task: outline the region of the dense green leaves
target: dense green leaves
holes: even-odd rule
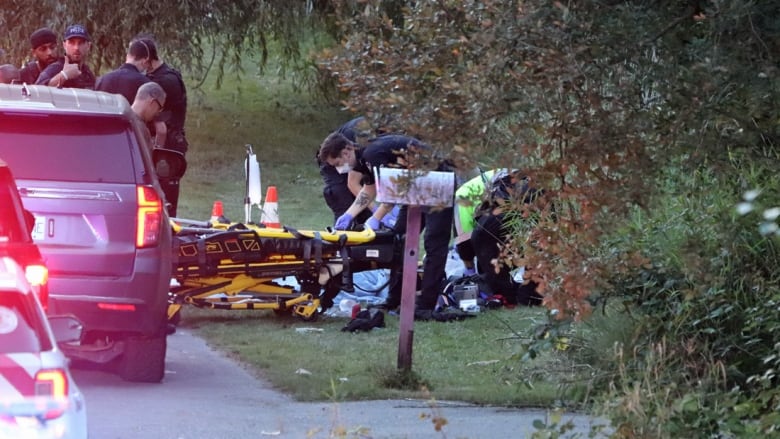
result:
[[[778,391],[774,391],[777,337],[778,243],[760,234],[756,223],[733,212],[744,191],[757,188],[776,195],[776,179],[768,178],[780,168],[780,24],[780,3],[745,1],[452,1],[406,2],[402,19],[390,16],[379,1],[334,2],[346,26],[341,49],[323,54],[319,65],[342,87],[344,107],[367,116],[384,129],[405,131],[422,138],[463,166],[522,168],[546,194],[531,209],[515,204],[515,236],[501,259],[523,265],[542,288],[547,306],[559,310],[558,316],[579,318],[587,314],[595,298],[621,297],[634,326],[606,355],[598,384],[610,383],[610,415],[618,424],[620,437],[728,437],[776,431]],[[632,233],[626,229],[627,218],[643,218]]]
[[[610,288],[600,282],[604,274],[644,263],[645,258],[625,255],[620,265],[608,267],[596,255],[600,237],[613,231],[630,206],[645,206],[652,197],[659,170],[671,163],[692,169],[703,164],[724,174],[736,172],[735,164],[758,159],[778,160],[780,81],[778,67],[780,7],[769,2],[660,2],[438,1],[405,3],[401,18],[389,14],[381,1],[334,1],[335,12],[345,21],[342,48],[324,53],[319,64],[342,87],[345,108],[370,116],[383,129],[405,131],[431,143],[463,168],[515,167],[524,170],[546,193],[536,210],[545,212],[532,230],[519,229],[514,242],[508,247],[506,259],[527,264],[530,274],[542,285],[548,305],[575,317],[588,312],[587,298],[595,289]],[[523,206],[515,206],[521,218]]]
[[[635,74],[626,69],[626,45],[611,45],[612,33],[593,33],[595,20],[604,13],[613,20],[615,12],[591,4],[574,10],[557,3],[484,1],[480,2],[423,2],[407,4],[402,27],[385,15],[380,2],[367,2],[362,13],[352,18],[351,27],[359,30],[347,36],[342,51],[322,59],[321,66],[335,76],[346,94],[345,107],[368,115],[387,130],[403,130],[428,141],[463,167],[507,167],[523,169],[546,194],[537,206],[544,213],[535,230],[521,235],[509,253],[531,268],[530,274],[543,286],[549,306],[567,311],[564,315],[588,314],[587,297],[604,267],[591,254],[598,238],[629,205],[644,202],[654,167],[653,150],[646,145],[656,127],[649,121],[636,92]]]
[[[80,23],[87,27],[93,39],[93,47],[89,62],[95,71],[105,71],[115,68],[124,61],[126,48],[131,38],[140,33],[152,33],[159,42],[161,55],[194,73],[202,73],[211,67],[217,71],[221,80],[226,67],[240,72],[241,59],[256,58],[262,67],[267,60],[270,44],[275,43],[282,54],[282,66],[301,62],[300,45],[317,14],[317,3],[252,0],[224,1],[185,0],[170,2],[143,0],[116,3],[97,0],[76,0],[65,2],[49,0],[42,0],[32,4],[15,0],[5,1],[0,12],[0,26],[7,31],[0,35],[0,45],[7,53],[5,61],[19,66],[30,54],[29,35],[38,28],[48,25],[60,35],[69,24]]]

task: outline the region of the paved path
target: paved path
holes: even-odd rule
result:
[[[153,437],[161,439],[270,438],[464,438],[473,439],[528,438],[535,430],[532,426],[534,419],[544,419],[546,412],[539,410],[526,410],[476,406],[465,403],[438,401],[433,410],[425,400],[389,400],[331,403],[301,403],[271,389],[267,382],[257,379],[239,365],[208,347],[204,341],[181,328],[177,333],[170,336],[165,379],[162,384],[141,384],[124,382],[114,375],[94,370],[75,369],[74,374],[87,399],[90,437],[105,439],[124,439]],[[591,418],[581,415],[566,415],[563,419],[572,419],[582,437],[587,437]],[[441,431],[435,431],[432,416],[443,417],[447,422]]]

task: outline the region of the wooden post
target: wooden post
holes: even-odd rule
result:
[[[406,236],[404,250],[402,288],[401,303],[400,307],[398,361],[397,366],[400,370],[410,371],[412,367],[412,354],[414,327],[414,316],[418,275],[417,271],[421,221],[421,207],[412,205],[408,207],[407,215]]]
[[[452,206],[454,190],[454,173],[433,171],[416,173],[410,170],[394,168],[374,168],[377,191],[377,201],[387,203],[408,205],[405,243],[404,248],[401,300],[399,326],[398,369],[408,371],[412,370],[412,354],[416,295],[418,275],[418,257],[423,206]]]

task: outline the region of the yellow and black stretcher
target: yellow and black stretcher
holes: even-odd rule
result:
[[[361,231],[297,230],[289,227],[271,228],[253,224],[208,222],[173,219],[173,275],[175,279],[169,294],[168,320],[177,324],[183,305],[215,309],[246,310],[271,310],[276,314],[291,313],[306,321],[316,320],[319,312],[333,306],[333,299],[340,290],[351,291],[353,272],[382,268],[390,268],[399,246],[394,234],[389,231],[374,231],[367,228]],[[294,276],[297,286],[279,284],[277,279]]]

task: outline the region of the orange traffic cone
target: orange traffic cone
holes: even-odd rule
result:
[[[269,186],[267,190],[265,201],[262,207],[261,223],[270,228],[281,228],[281,225],[278,214],[278,205],[277,190],[275,186]]]
[[[213,223],[218,223],[223,216],[223,204],[222,202],[218,200],[214,202],[211,215],[210,222]]]

